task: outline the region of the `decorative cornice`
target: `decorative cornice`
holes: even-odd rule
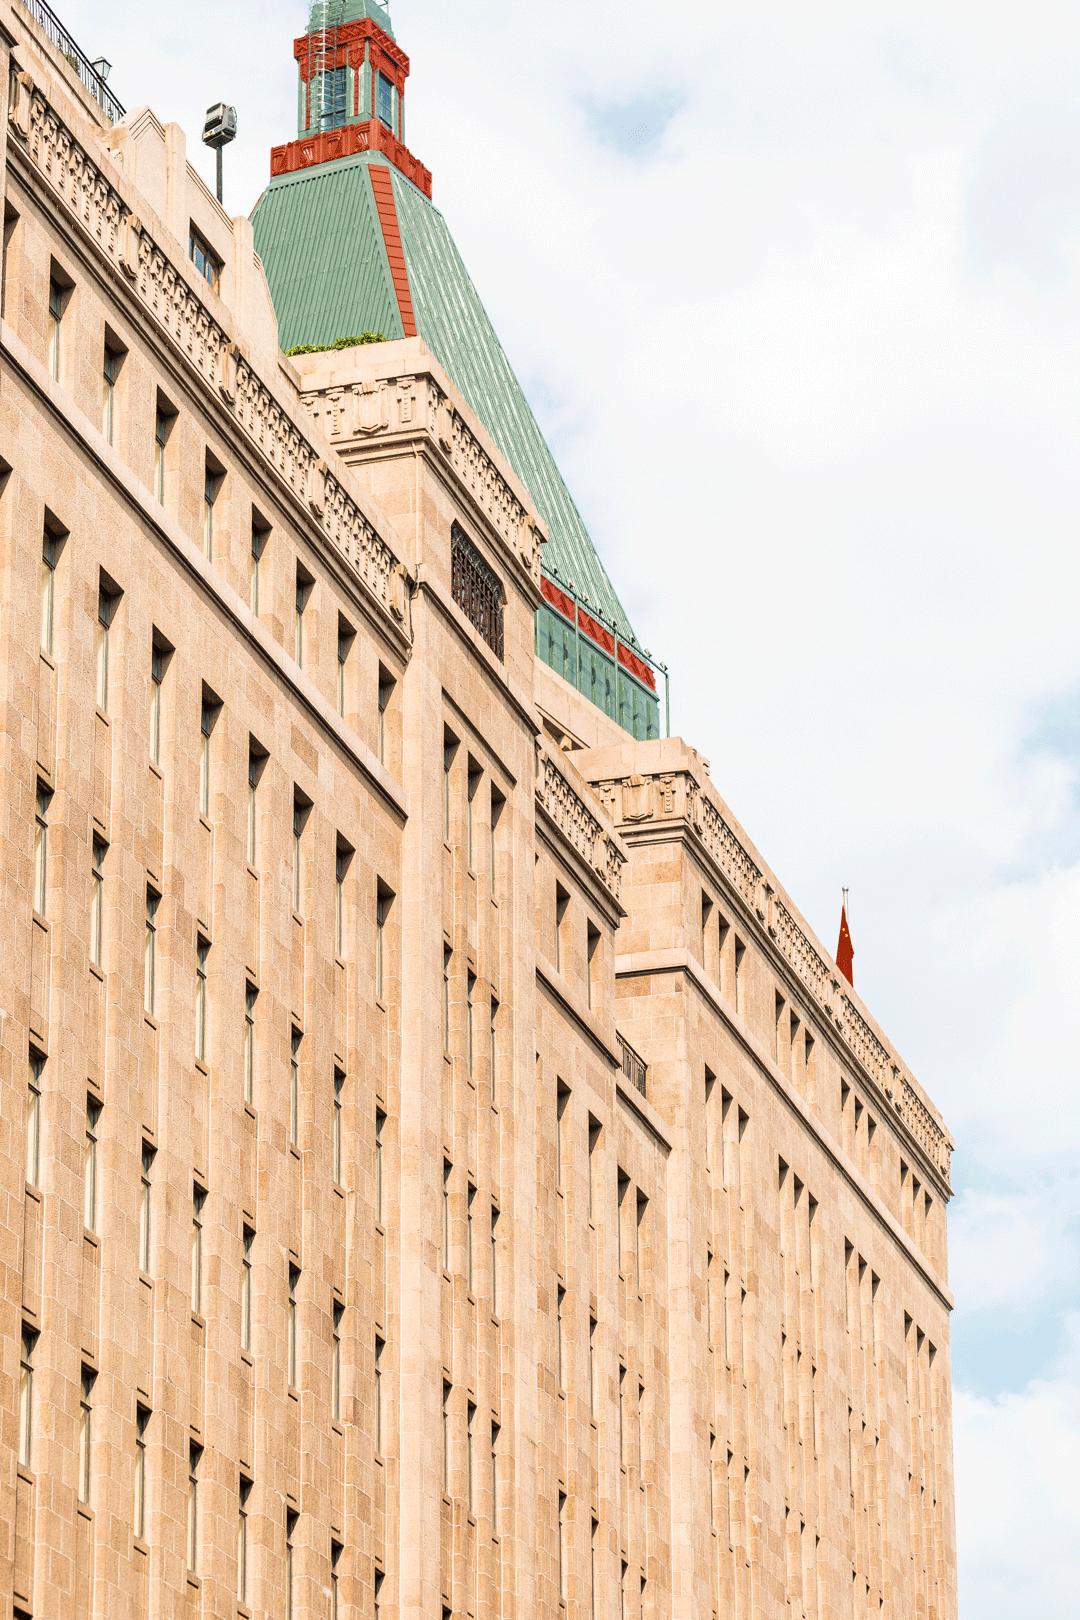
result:
[[[557,757],[547,747],[537,744],[536,802],[585,864],[599,880],[615,902],[621,906],[622,873],[626,855],[615,839],[610,835],[561,766]]]
[[[146,308],[235,417],[238,425],[313,517],[332,547],[344,556],[369,594],[404,629],[406,614],[406,572],[385,541],[270,389],[261,381],[237,345],[60,118],[26,73],[14,76],[8,121],[31,161],[107,261],[119,271]]]
[[[381,153],[414,185],[430,200],[432,193],[432,174],[380,121],[372,119],[364,122],[344,124],[329,130],[308,134],[273,148],[271,152],[271,178],[291,174],[347,157],[370,152]]]
[[[905,1072],[899,1056],[887,1048],[845,986],[834,963],[822,954],[719,808],[688,769],[599,781],[594,788],[616,826],[631,835],[636,828],[665,823],[684,824],[693,834],[716,871],[745,904],[788,965],[795,980],[845,1046],[853,1061],[884,1097],[947,1185],[950,1179],[952,1142]]]
[[[457,478],[494,529],[539,586],[540,578],[540,549],[545,537],[536,515],[526,506],[462,413],[431,373],[409,374],[394,378],[317,386],[314,375],[302,369],[302,400],[306,410],[336,446],[358,445],[396,436],[426,436],[450,465]],[[349,350],[332,358],[345,363]]]

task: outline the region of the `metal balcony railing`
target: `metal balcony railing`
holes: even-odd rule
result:
[[[647,1064],[620,1033],[617,1037],[622,1055],[622,1066],[624,1074],[630,1083],[644,1097],[647,1093]]]
[[[125,109],[117,98],[108,88],[104,80],[93,64],[44,0],[23,0],[23,4],[52,45],[56,47],[74,70],[85,88],[98,104],[110,122],[115,123],[124,117]]]

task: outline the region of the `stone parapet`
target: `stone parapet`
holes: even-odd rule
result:
[[[566,841],[599,881],[615,905],[621,909],[622,877],[628,854],[614,831],[605,824],[589,805],[584,794],[574,783],[561,758],[548,747],[538,744],[537,754],[536,802]]]

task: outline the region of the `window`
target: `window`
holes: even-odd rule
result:
[[[467,1190],[466,1221],[466,1273],[467,1289],[470,1294],[475,1292],[474,1218],[474,1206],[477,1194],[477,1188],[470,1183]]]
[[[382,1225],[384,1214],[384,1141],[386,1122],[386,1114],[377,1108],[375,1122],[375,1219],[378,1224]]]
[[[599,1122],[590,1114],[588,1124],[588,1151],[589,1155],[588,1180],[588,1219],[593,1222],[599,1205],[599,1187],[600,1161],[599,1150],[601,1142],[602,1128]]]
[[[310,802],[299,788],[294,788],[293,815],[293,853],[292,894],[293,910],[295,914],[300,915],[303,898],[303,835],[312,806]]]
[[[189,255],[197,270],[215,291],[219,290],[223,264],[204,237],[192,223],[189,235]]]
[[[186,1538],[187,1568],[192,1573],[196,1572],[199,1550],[199,1469],[204,1449],[192,1439],[189,1443],[189,1459]]]
[[[43,534],[40,588],[40,643],[42,652],[51,657],[54,649],[55,590],[56,570],[67,533],[48,516]]]
[[[375,992],[377,1000],[383,1000],[386,992],[388,963],[387,956],[387,934],[390,915],[395,895],[380,881],[377,886],[376,910]]]
[[[177,418],[177,411],[159,391],[156,398],[154,444],[154,493],[159,504],[164,504],[166,495],[167,445]]]
[[[97,703],[102,712],[107,712],[109,696],[109,664],[111,627],[121,595],[119,589],[102,570],[99,577],[98,608],[96,632]]]
[[[335,890],[335,951],[338,959],[343,960],[346,928],[346,881],[355,851],[339,833],[336,845]]]
[[[385,1351],[385,1342],[380,1336],[376,1336],[374,1355],[374,1404],[375,1450],[377,1455],[383,1455],[385,1448],[383,1397],[383,1359]]]
[[[448,1055],[450,1048],[451,969],[453,953],[449,945],[444,944],[442,985],[443,1039],[443,1049]]]
[[[452,805],[452,773],[459,742],[449,730],[444,730],[443,769],[443,832],[444,842],[450,843],[452,827],[451,809]]]
[[[475,865],[475,831],[476,803],[483,777],[481,767],[470,757],[468,762],[467,781],[467,865],[472,870]]]
[[[394,87],[392,81],[383,73],[379,71],[376,77],[376,111],[378,120],[388,129],[393,130]]]
[[[32,1468],[33,1425],[34,1407],[33,1403],[34,1353],[38,1335],[34,1330],[24,1323],[22,1327],[18,1419],[18,1465],[28,1470]]]
[[[499,1313],[499,1239],[500,1210],[493,1202],[491,1209],[490,1235],[491,1257],[491,1311],[493,1316],[497,1317]]]
[[[442,1388],[443,1478],[443,1495],[449,1498],[451,1487],[450,1411],[449,1413],[452,1390],[450,1383],[444,1380]]]
[[[243,1100],[249,1107],[253,1105],[254,1096],[255,1048],[255,1010],[259,991],[249,980],[245,986],[245,1021],[243,1043]]]
[[[36,913],[41,916],[45,915],[48,893],[48,860],[49,812],[53,793],[45,782],[39,779],[36,791],[36,813],[35,824],[33,905]]]
[[[195,1000],[195,1056],[197,1061],[203,1064],[206,1060],[207,1046],[207,978],[210,943],[200,934],[197,938]]]
[[[294,1543],[300,1515],[295,1510],[286,1510],[286,1571],[285,1614],[286,1620],[294,1620],[295,1610],[295,1594]]]
[[[555,897],[555,935],[554,939],[555,953],[554,965],[558,971],[562,972],[564,968],[563,955],[563,942],[570,901],[570,895],[560,884],[556,882]]]
[[[249,741],[248,787],[247,810],[247,862],[252,869],[256,866],[258,850],[258,815],[257,792],[260,780],[268,758],[266,752],[252,736]]]
[[[90,1366],[83,1364],[81,1371],[81,1384],[78,1477],[78,1500],[85,1506],[90,1500],[92,1477],[92,1446],[93,1392],[97,1374]]]
[[[288,1271],[288,1329],[287,1352],[287,1374],[289,1386],[295,1388],[298,1381],[298,1293],[301,1276],[300,1267],[290,1263]]]
[[[340,1543],[332,1540],[331,1545],[330,1570],[330,1620],[340,1620],[341,1613],[340,1602],[340,1571],[344,1549]],[[378,1586],[380,1578],[376,1571],[376,1594],[375,1607],[377,1615],[379,1605],[378,1598]]]
[[[207,1194],[201,1186],[195,1184],[193,1191],[191,1249],[191,1309],[194,1314],[200,1315],[202,1308],[203,1282],[203,1218]]]
[[[62,365],[62,322],[73,288],[72,281],[53,260],[50,272],[48,307],[48,366],[51,377],[55,380],[60,380]]]
[[[449,1273],[451,1260],[451,1205],[450,1200],[453,1165],[448,1159],[443,1160],[443,1223],[443,1249],[442,1262],[444,1272]]]
[[[25,1177],[27,1184],[34,1187],[39,1186],[40,1168],[41,1121],[41,1088],[46,1059],[32,1047],[29,1054],[26,1124],[26,1144]]]
[[[333,1422],[340,1423],[342,1406],[341,1391],[342,1356],[342,1324],[345,1307],[341,1301],[334,1300],[332,1312],[332,1356],[331,1379],[331,1416]],[[380,1449],[376,1442],[376,1452]]]
[[[492,994],[490,1001],[489,1028],[489,1071],[491,1100],[494,1105],[496,1098],[497,1057],[498,1041],[498,1017],[500,1009],[500,1004],[497,998]]]
[[[567,1600],[568,1557],[566,1515],[567,1498],[564,1492],[559,1492],[558,1497],[559,1598],[564,1604]]]
[[[474,1070],[475,1047],[474,1031],[475,1017],[475,1007],[476,975],[470,971],[467,974],[467,988],[466,1011],[467,1058],[470,1075]]]
[[[200,712],[199,799],[199,812],[205,819],[210,816],[212,779],[212,750],[211,739],[222,709],[222,703],[205,684],[202,689]]]
[[[506,802],[505,798],[495,786],[491,788],[489,834],[490,839],[489,860],[489,869],[491,886],[493,893],[498,889],[498,833]]]
[[[565,1386],[564,1333],[564,1311],[566,1295],[566,1289],[560,1285],[556,1292],[556,1356],[557,1388],[561,1391]]]
[[[493,1536],[498,1536],[499,1532],[499,1441],[501,1433],[501,1425],[492,1419],[491,1428],[490,1455],[491,1479],[491,1527]]]
[[[146,893],[146,912],[144,954],[144,1011],[151,1017],[155,1016],[156,998],[156,944],[157,926],[156,919],[161,896],[148,886]]]
[[[104,346],[102,372],[102,434],[110,445],[114,444],[116,389],[126,350],[106,331]]]
[[[642,1291],[643,1269],[642,1263],[643,1255],[644,1226],[649,1202],[647,1195],[639,1189],[637,1194],[635,1232],[635,1282],[638,1293]]]
[[[348,68],[344,65],[327,69],[314,75],[312,86],[312,122],[318,130],[327,130],[345,124],[347,115],[348,87]]]
[[[152,1145],[144,1140],[141,1151],[141,1177],[139,1231],[138,1243],[139,1251],[138,1261],[140,1270],[144,1275],[149,1275],[151,1270],[152,1210],[152,1170],[156,1151]]]
[[[215,509],[224,481],[224,468],[207,451],[204,474],[203,520],[203,549],[208,562],[213,560],[215,526]]]
[[[241,1308],[240,1338],[241,1348],[245,1353],[250,1353],[252,1344],[253,1255],[256,1234],[253,1228],[245,1224],[242,1231]]]
[[[299,1124],[300,1079],[300,1053],[304,1034],[294,1025],[291,1031],[290,1050],[289,1130],[289,1144],[293,1147],[298,1146]]]
[[[261,563],[270,535],[270,526],[253,507],[252,514],[250,566],[250,604],[252,612],[257,616],[260,611],[260,585]]]
[[[387,716],[393,697],[396,685],[394,678],[381,664],[379,670],[378,695],[378,757],[382,763],[387,763]]]
[[[556,1187],[562,1190],[564,1183],[564,1172],[568,1159],[567,1149],[570,1126],[570,1090],[562,1080],[558,1080],[556,1088],[556,1129],[555,1138],[556,1160]]]
[[[476,1406],[471,1400],[467,1405],[466,1439],[467,1507],[470,1515],[475,1512],[475,1432]]]
[[[590,1417],[595,1420],[596,1414],[595,1363],[596,1338],[598,1324],[596,1318],[590,1315],[588,1339],[588,1392]]]
[[[452,531],[452,592],[454,600],[474,628],[496,656],[502,660],[504,653],[503,608],[505,597],[500,580],[459,526],[455,524]]]
[[[140,1403],[136,1405],[135,1446],[133,1477],[133,1534],[138,1541],[144,1540],[146,1525],[146,1477],[147,1431],[151,1416],[150,1409]]]
[[[250,1500],[253,1489],[253,1482],[241,1474],[239,1482],[237,1541],[237,1599],[239,1603],[246,1604],[248,1596],[249,1544],[249,1532],[248,1525]]]
[[[601,989],[600,972],[602,961],[600,932],[591,922],[587,928],[587,999],[590,1009],[599,1001]]]
[[[382,1593],[385,1577],[382,1571],[376,1570],[374,1578],[374,1620],[382,1620]]]
[[[356,633],[348,621],[339,615],[338,624],[337,681],[337,704],[339,716],[345,717],[346,711],[348,662],[355,643]]]
[[[346,1075],[339,1067],[334,1068],[334,1080],[332,1142],[332,1162],[334,1183],[339,1186],[343,1185],[343,1109]]]
[[[304,617],[315,582],[313,577],[298,561],[296,571],[294,618],[294,654],[296,663],[302,668],[304,663]]]
[[[617,1269],[620,1277],[623,1273],[624,1225],[624,1215],[627,1205],[627,1199],[631,1184],[630,1179],[620,1167],[617,1173],[617,1208],[615,1225]]]
[[[83,1163],[84,1201],[84,1229],[91,1232],[96,1231],[97,1199],[97,1173],[98,1127],[103,1106],[94,1097],[87,1097]]]
[[[0,318],[2,318],[5,310],[9,275],[9,254],[19,220],[19,216],[9,203],[4,202],[2,246],[0,261]]]
[[[154,765],[161,765],[161,754],[163,709],[163,687],[165,676],[173,650],[156,629],[152,636],[151,666],[149,758]]]

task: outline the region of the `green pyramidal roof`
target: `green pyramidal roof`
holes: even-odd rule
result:
[[[466,269],[441,212],[391,164],[390,172],[417,331],[459,388],[533,498],[550,536],[542,558],[545,571],[572,588],[582,601],[616,627],[621,638],[636,646],[637,638]],[[302,344],[329,344],[338,338],[374,329],[391,338],[405,335],[367,168],[383,158],[365,153],[274,177],[254,211],[255,244],[265,267],[278,318],[280,344],[286,349]]]

